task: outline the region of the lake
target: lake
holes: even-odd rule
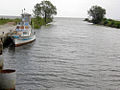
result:
[[[119,90],[120,86],[120,30],[112,28],[96,25],[91,24],[83,21],[83,19],[71,18],[55,18],[54,22],[50,26],[42,27],[38,30],[35,30],[36,34],[36,41],[30,44],[18,47],[15,48],[11,47],[4,49],[4,60],[5,58],[4,67],[6,69],[15,69],[17,74],[16,90]]]

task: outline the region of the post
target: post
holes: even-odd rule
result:
[[[0,90],[15,90],[16,78],[16,74],[15,70],[12,70],[8,69],[6,70],[1,70],[0,73]]]
[[[3,44],[1,40],[0,41],[0,70],[4,69],[3,68],[3,66],[4,60],[2,55],[3,49]]]

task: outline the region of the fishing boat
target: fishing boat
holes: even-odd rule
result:
[[[12,36],[14,45],[15,45],[15,47],[30,43],[31,42],[32,42],[36,39],[34,30],[32,28],[30,24],[31,22],[31,14],[26,13],[22,14],[24,13],[21,14],[22,16],[21,22],[17,24],[15,31],[14,31]]]

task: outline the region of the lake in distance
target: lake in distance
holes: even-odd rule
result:
[[[68,18],[55,18],[54,21],[51,26],[42,27],[38,30],[35,30],[36,34],[36,41],[30,44],[18,47],[15,48],[11,47],[4,49],[4,69],[15,69],[16,71],[17,76],[16,85],[16,90],[119,90],[120,88],[120,29],[111,28],[97,25],[94,25],[86,22],[82,19]]]

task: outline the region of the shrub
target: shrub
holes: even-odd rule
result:
[[[103,25],[104,25],[108,24],[108,20],[105,20]]]

